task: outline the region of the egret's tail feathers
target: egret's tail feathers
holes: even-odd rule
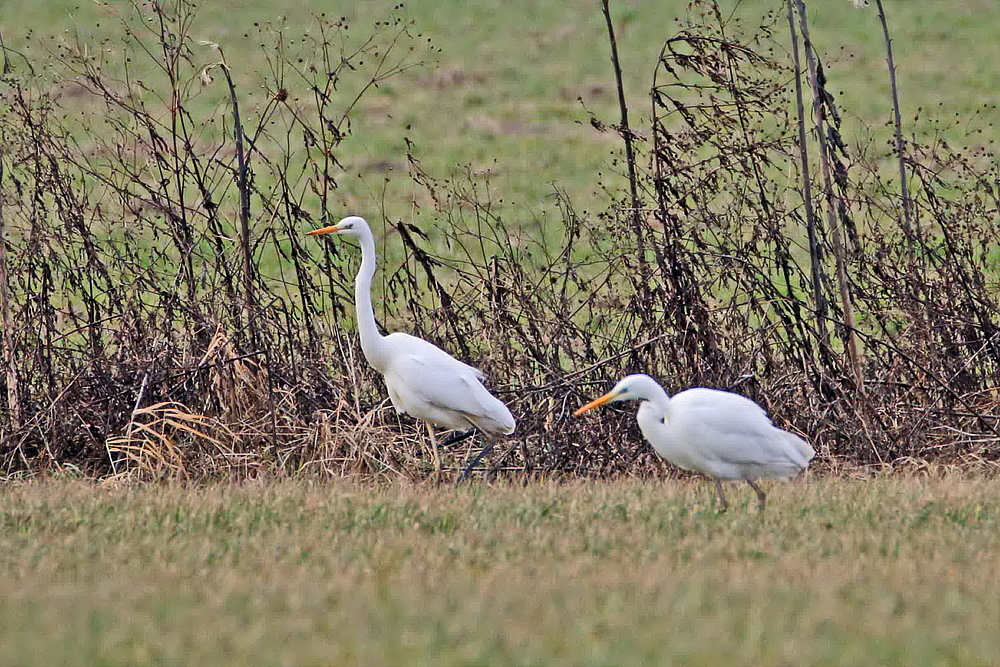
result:
[[[509,435],[516,429],[516,422],[513,416],[503,403],[491,396],[493,400],[482,414],[463,414],[469,422],[485,433]]]

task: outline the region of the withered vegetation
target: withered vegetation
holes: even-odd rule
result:
[[[425,172],[413,151],[404,160],[426,223],[389,219],[380,304],[383,324],[427,338],[483,369],[519,420],[519,429],[491,459],[498,474],[647,475],[661,470],[623,411],[572,420],[571,410],[626,372],[642,370],[659,378],[670,392],[697,384],[740,391],[764,405],[780,425],[809,436],[826,465],[935,461],[992,466],[998,455],[1000,336],[997,293],[998,171],[996,156],[914,138],[896,146],[848,146],[840,132],[840,112],[807,37],[801,2],[749,31],[724,20],[712,2],[694,2],[685,28],[665,41],[649,96],[651,125],[637,128],[593,118],[594,131],[617,132],[634,145],[629,189],[608,188],[606,211],[585,214],[560,195],[559,216],[514,219],[479,178],[443,180]],[[364,363],[353,332],[352,285],[355,248],[308,239],[302,233],[323,220],[355,212],[378,222],[376,211],[342,211],[336,191],[353,112],[362,96],[421,61],[412,25],[390,18],[357,47],[346,47],[344,22],[318,16],[309,32],[294,39],[282,27],[257,27],[271,69],[256,74],[267,99],[249,104],[219,46],[194,40],[194,9],[183,2],[142,6],[123,15],[115,50],[72,40],[58,43],[45,70],[4,47],[0,113],[0,282],[5,380],[0,399],[0,472],[13,475],[73,466],[92,476],[250,477],[303,471],[421,479],[429,470],[422,430],[392,412],[379,379]],[[910,190],[901,201],[894,151],[901,152]],[[804,56],[787,58],[789,28]],[[206,114],[194,101],[208,94],[219,98]],[[796,113],[796,81],[802,86],[803,113]],[[50,64],[62,75],[52,86]]]

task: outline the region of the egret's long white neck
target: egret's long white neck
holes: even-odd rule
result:
[[[644,403],[648,403],[662,414],[666,413],[670,398],[669,394],[656,382],[650,381],[645,389]]]
[[[647,427],[655,428],[654,424],[658,424],[667,417],[668,406],[670,398],[664,389],[657,383],[650,378],[642,387],[640,403],[637,413],[637,420],[644,433]]]
[[[355,295],[357,319],[361,345],[363,353],[370,364],[379,371],[383,370],[386,359],[385,342],[377,327],[371,297],[371,289],[373,276],[376,268],[376,251],[374,237],[369,233],[359,235],[362,252],[362,261],[355,282]]]
[[[659,456],[669,459],[676,446],[676,440],[671,435],[672,431],[665,426],[669,419],[668,411],[669,395],[656,383],[650,381],[650,385],[646,390],[636,414],[636,420],[646,440],[650,442]]]

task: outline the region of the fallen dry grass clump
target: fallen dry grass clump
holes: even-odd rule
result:
[[[558,217],[506,220],[481,180],[436,180],[411,153],[405,162],[425,224],[388,220],[381,318],[384,325],[423,336],[484,369],[519,421],[519,429],[492,458],[492,468],[505,473],[599,475],[656,473],[659,467],[623,412],[574,421],[570,412],[628,370],[649,372],[673,392],[693,384],[732,389],[762,403],[783,427],[809,436],[826,465],[893,465],[902,461],[992,465],[997,458],[1000,365],[996,161],[985,152],[911,140],[900,148],[910,188],[901,201],[896,168],[878,148],[845,145],[819,56],[805,40],[801,64],[768,54],[785,39],[783,15],[750,30],[725,22],[712,2],[694,2],[687,26],[665,41],[650,94],[651,126],[630,129],[625,104],[619,124],[592,119],[596,131],[617,132],[629,142],[629,189],[608,192],[608,210],[586,215],[561,196]],[[249,102],[220,46],[195,41],[191,4],[122,10],[120,49],[89,48],[85,42],[59,42],[46,69],[5,50],[0,110],[0,223],[5,244],[0,258],[5,384],[0,396],[0,471],[9,476],[74,466],[88,476],[248,478],[301,471],[419,480],[430,469],[421,431],[391,412],[378,378],[363,362],[352,329],[352,251],[303,236],[324,217],[340,217],[339,159],[358,100],[390,76],[401,76],[422,57],[411,25],[393,17],[360,43],[344,38],[345,23],[320,16],[306,34],[266,25],[256,28],[271,69],[255,74],[267,98]],[[788,25],[799,44],[809,25],[789,2]],[[815,100],[812,115],[796,113],[795,81]],[[462,446],[446,462],[454,470],[472,445]],[[52,72],[75,92],[49,85]]]

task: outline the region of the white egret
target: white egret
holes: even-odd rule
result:
[[[697,472],[714,479],[721,510],[726,511],[728,503],[722,488],[722,480],[745,480],[756,492],[760,509],[765,508],[766,494],[753,480],[761,478],[791,478],[805,469],[815,453],[812,447],[799,436],[775,427],[761,406],[746,397],[729,392],[706,388],[687,389],[672,397],[648,375],[637,374],[624,377],[612,390],[578,409],[573,415],[579,415],[595,407],[612,402],[628,400],[640,400],[636,419],[642,433],[660,457],[685,470]]]
[[[371,285],[376,266],[376,251],[374,237],[366,221],[359,216],[349,216],[334,225],[312,230],[307,235],[335,234],[358,237],[363,259],[355,281],[355,297],[358,326],[362,351],[369,364],[383,375],[390,399],[396,411],[407,414],[426,422],[433,451],[435,471],[439,476],[441,468],[439,452],[433,424],[452,430],[477,428],[487,436],[487,443],[459,478],[460,482],[492,447],[496,435],[513,433],[516,423],[508,408],[482,385],[485,376],[481,371],[458,360],[432,343],[408,334],[398,332],[383,336],[377,327],[371,300]]]

